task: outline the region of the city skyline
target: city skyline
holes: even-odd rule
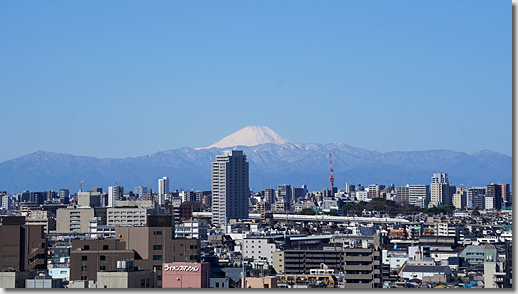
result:
[[[371,5],[361,2],[343,1],[320,3],[312,1],[272,3],[206,2],[190,3],[158,1],[147,5],[134,1],[101,3],[25,2],[3,1],[0,6],[1,35],[9,42],[3,47],[0,92],[3,98],[3,119],[9,127],[1,129],[0,163],[38,150],[102,158],[125,158],[185,147],[205,147],[248,125],[267,125],[293,143],[315,143],[326,144],[338,141],[364,149],[382,152],[446,149],[471,153],[486,149],[512,156],[511,37],[511,10],[501,2],[438,2],[428,3],[401,1]],[[214,120],[213,115],[224,110],[234,114]],[[488,141],[487,134],[499,139]]]

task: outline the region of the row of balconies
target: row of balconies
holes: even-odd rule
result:
[[[345,265],[345,270],[357,270],[362,271],[369,270],[373,270],[373,266],[371,265]]]
[[[345,274],[344,277],[346,279],[350,279],[350,280],[354,279],[363,280],[372,280],[374,279],[374,275],[372,274]]]

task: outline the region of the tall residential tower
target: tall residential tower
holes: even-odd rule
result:
[[[165,198],[169,193],[169,181],[168,177],[163,177],[163,178],[158,180],[158,205],[160,206],[164,204],[165,204]]]
[[[229,219],[247,219],[249,216],[249,164],[246,160],[246,156],[242,150],[229,150],[224,152],[224,155],[216,155],[216,162],[212,162],[212,212],[213,216],[212,220],[213,224],[223,227]]]

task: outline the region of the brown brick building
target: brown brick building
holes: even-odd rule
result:
[[[200,240],[196,239],[174,239],[174,227],[170,222],[166,224],[162,223],[163,226],[158,226],[158,222],[151,221],[146,227],[116,227],[115,238],[100,240],[91,239],[89,240],[74,240],[72,247],[70,262],[70,280],[97,280],[97,271],[117,271],[117,261],[122,260],[133,259],[135,267],[141,270],[157,270],[157,284],[160,288],[162,284],[162,264],[173,262],[200,262]]]
[[[21,216],[6,216],[2,218],[0,229],[0,271],[19,270],[47,270],[47,241],[44,235],[44,229],[43,225],[25,225],[25,217]]]

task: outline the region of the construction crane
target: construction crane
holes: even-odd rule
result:
[[[334,189],[333,191],[334,181],[334,171],[332,167],[332,160],[331,153],[329,153],[330,169],[330,177],[331,189],[331,193],[333,193]]]
[[[471,181],[470,179],[468,183],[464,189],[465,190],[467,190],[471,182]]]

